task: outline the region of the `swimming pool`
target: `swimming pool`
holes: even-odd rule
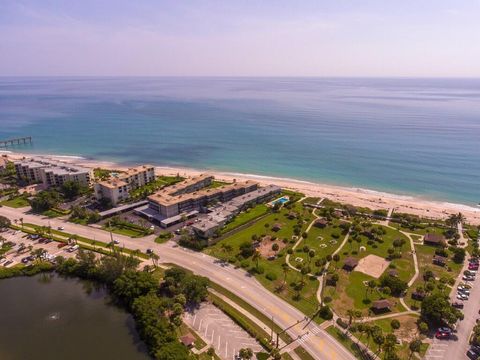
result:
[[[277,205],[277,203],[282,205],[288,202],[289,201],[289,197],[288,196],[284,196],[282,197],[277,199],[269,203],[270,206],[274,206],[276,203]]]

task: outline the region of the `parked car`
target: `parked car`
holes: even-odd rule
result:
[[[468,358],[474,360],[478,360],[480,356],[473,351],[474,350],[469,349],[466,354]]]
[[[149,248],[146,250],[147,255],[148,254],[152,254],[153,252],[153,250]]]
[[[454,331],[451,328],[447,327],[440,327],[442,328],[438,328],[437,331],[439,331],[443,333],[451,333]]]
[[[79,247],[79,245],[75,245],[71,247],[66,251],[71,252],[72,252],[76,251]]]
[[[467,295],[460,293],[457,294],[457,299],[462,300],[468,300],[469,297]]]
[[[21,259],[21,262],[25,264],[26,264],[30,261],[29,257],[25,257]]]
[[[473,264],[474,265],[470,264],[468,267],[468,270],[477,270],[479,269],[479,265]]]
[[[437,331],[435,335],[436,338],[439,339],[449,339],[451,335],[451,333],[449,333]]]
[[[464,294],[468,296],[470,295],[470,290],[468,289],[458,289],[458,293]]]
[[[62,226],[60,226],[56,228],[59,230],[62,231],[64,230],[64,227]]]
[[[7,261],[6,258],[1,258],[0,260],[0,264],[1,264]]]
[[[113,240],[114,244],[119,244],[121,243],[117,240]]]
[[[54,240],[50,239],[46,239],[45,241],[45,245],[46,244],[50,243]]]
[[[60,248],[64,247],[68,245],[67,243],[61,243],[56,246],[59,248]]]
[[[475,277],[474,276],[464,275],[462,278],[462,280],[467,281],[474,281],[475,279]]]
[[[11,260],[9,260],[4,263],[4,267],[5,267],[13,263],[13,261]]]
[[[464,304],[460,302],[455,302],[451,305],[456,308],[462,309],[464,308]]]

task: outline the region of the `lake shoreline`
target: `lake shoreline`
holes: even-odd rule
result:
[[[344,187],[288,178],[281,178],[269,176],[212,170],[181,167],[155,166],[157,175],[179,175],[187,177],[195,176],[206,172],[214,175],[217,179],[227,181],[240,180],[253,180],[262,185],[273,183],[287,189],[301,192],[308,196],[325,198],[359,207],[367,207],[373,210],[393,208],[396,212],[407,213],[433,219],[444,219],[455,213],[462,212],[469,223],[480,226],[480,209],[468,205],[424,199],[411,195],[400,195],[368,189],[353,187]],[[113,161],[105,161],[85,158],[80,156],[73,156],[50,154],[38,154],[4,151],[0,153],[5,155],[12,160],[18,160],[24,157],[45,157],[81,166],[123,170],[129,167]]]

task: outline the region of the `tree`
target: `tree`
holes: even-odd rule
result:
[[[38,212],[42,212],[50,209],[56,206],[61,200],[59,193],[53,189],[47,190],[39,192],[34,198],[29,201],[33,211]]]
[[[3,216],[0,216],[0,230],[2,230],[10,227],[11,223],[9,219]]]
[[[463,263],[466,255],[466,252],[464,248],[453,248],[454,255],[453,257],[453,261],[458,264],[459,264]]]
[[[276,243],[275,242],[272,246],[272,250],[276,252],[279,250],[279,245]]]
[[[392,329],[396,329],[395,330],[400,328],[400,323],[397,319],[393,319],[390,324]]]
[[[423,298],[421,306],[421,313],[422,317],[428,321],[433,323],[440,324],[443,322],[447,322],[449,324],[454,324],[457,320],[462,318],[462,313],[457,309],[452,306],[450,302],[448,297],[442,293],[433,293]]]
[[[380,280],[380,284],[382,287],[386,287],[390,288],[391,294],[395,295],[396,296],[400,296],[402,293],[408,289],[408,284],[404,281],[396,277],[387,274],[382,276]]]
[[[113,282],[113,293],[129,306],[130,306],[137,297],[145,295],[152,291],[156,290],[158,286],[158,282],[151,273],[128,270]]]
[[[252,256],[252,260],[255,262],[256,266],[256,270],[258,271],[259,266],[259,262],[260,256],[261,258],[260,252],[255,250]]]
[[[81,192],[82,191],[82,187],[79,182],[71,181],[69,180],[64,182],[62,186],[61,185],[60,190],[67,199],[73,199],[78,196]]]
[[[239,352],[239,357],[243,360],[248,360],[252,359],[253,355],[253,353],[252,349],[248,348],[241,348]]]
[[[281,287],[283,289],[285,287],[287,279],[287,275],[290,270],[290,268],[288,264],[287,263],[283,263],[282,265],[282,269],[284,276],[284,278]]]
[[[412,357],[414,353],[420,353],[422,342],[418,338],[413,340],[409,343],[410,357],[410,358]]]
[[[156,354],[156,360],[184,360],[189,359],[189,350],[185,346],[178,342],[169,342],[164,345],[160,347]]]

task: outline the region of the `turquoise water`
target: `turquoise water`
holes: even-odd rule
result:
[[[432,79],[344,79],[286,78],[0,78],[0,138],[27,135],[34,136],[33,148],[21,147],[23,151],[72,155],[130,163],[147,162],[161,165],[194,167],[284,177],[412,195],[473,205],[480,202],[480,80]]]

